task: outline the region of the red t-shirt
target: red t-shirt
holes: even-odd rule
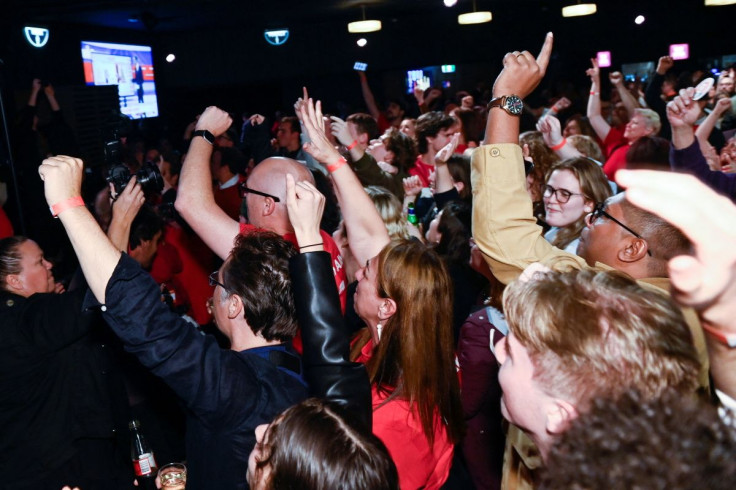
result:
[[[423,187],[430,187],[430,175],[435,169],[434,165],[430,165],[421,160],[421,157],[417,157],[414,166],[410,169],[408,173],[413,176],[415,175],[419,177],[422,183]]]
[[[627,139],[623,137],[624,129],[612,127],[603,143],[607,158],[602,170],[610,181],[615,181],[614,176],[617,171],[626,167],[626,154],[630,146]]]
[[[214,198],[217,205],[222,209],[233,219],[237,221],[239,219],[242,200],[240,196],[239,183],[245,179],[240,175],[238,183],[225,189],[221,189],[216,185],[213,190]]]

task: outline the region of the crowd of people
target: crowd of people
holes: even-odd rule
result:
[[[304,87],[291,115],[275,119],[249,113],[240,121],[220,107],[207,107],[186,129],[182,143],[171,139],[149,145],[132,133],[118,143],[126,182],[95,180],[66,138],[51,137],[67,131],[52,89],[35,81],[19,130],[22,140],[20,183],[31,217],[42,208],[56,233],[33,226],[21,237],[7,223],[0,238],[1,377],[0,488],[131,488],[144,482],[132,472],[127,427],[129,419],[141,419],[159,463],[186,461],[190,489],[347,488],[355,489],[524,488],[734,488],[736,431],[731,410],[736,409],[736,159],[734,66],[708,82],[709,72],[678,72],[671,58],[663,55],[646,87],[613,71],[604,87],[600,67],[592,59],[586,113],[576,93],[554,94],[543,108],[523,103],[545,77],[553,49],[553,35],[548,33],[538,55],[519,50],[507,54],[490,93],[459,92],[451,99],[440,88],[415,89],[413,104],[394,98],[381,110],[362,71],[359,82],[366,110],[342,118],[325,112]],[[53,123],[41,126],[33,112],[42,90],[49,99]]]

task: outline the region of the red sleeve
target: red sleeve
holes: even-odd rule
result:
[[[391,125],[382,112],[381,112],[377,121],[379,131],[382,135],[387,129],[391,128]]]

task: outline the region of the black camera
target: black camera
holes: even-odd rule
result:
[[[163,179],[156,165],[151,163],[147,163],[135,174],[136,180],[141,186],[144,193],[160,193],[164,186]],[[106,180],[113,185],[117,196],[126,188],[131,176],[130,170],[123,164],[119,163],[110,167]]]

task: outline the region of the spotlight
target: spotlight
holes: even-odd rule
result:
[[[172,53],[171,53],[166,56],[165,60],[169,63],[173,62],[176,58],[176,56]]]
[[[645,17],[642,15],[638,15],[635,19],[635,23],[638,25],[640,25],[644,23],[645,21]]]
[[[473,0],[473,8],[472,12],[470,12],[458,15],[458,23],[462,25],[477,24],[490,22],[492,19],[492,11],[478,11],[476,7],[476,0]]]
[[[736,0],[705,0],[705,6],[717,6],[730,5],[736,3]]]
[[[361,38],[357,40],[357,45],[360,47],[362,47],[366,46],[367,42],[368,41],[364,38]]]
[[[457,4],[457,0],[443,0],[444,5],[447,7],[452,7]]]

